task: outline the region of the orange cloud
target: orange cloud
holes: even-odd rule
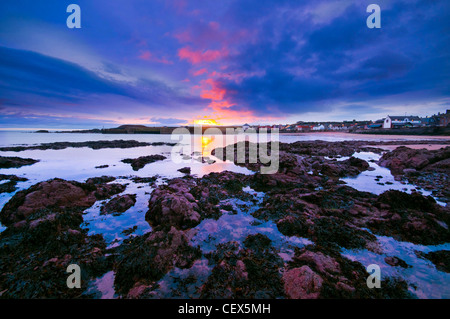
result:
[[[214,101],[216,101],[223,100],[226,93],[226,90],[220,87],[217,82],[210,78],[211,79],[203,80],[201,82],[201,86],[202,90],[200,96],[205,99],[210,99]]]
[[[199,117],[193,119],[193,123],[202,124],[210,124],[214,122],[218,125],[237,124],[246,122],[250,123],[252,122],[273,120],[277,118],[267,117],[263,118],[255,115],[253,110],[243,110],[242,107],[235,109],[236,104],[231,101],[227,98],[227,90],[215,77],[226,78],[237,81],[249,75],[246,74],[226,74],[219,72],[213,71],[209,73],[210,77],[206,79],[201,80],[198,85],[194,85],[192,88],[194,94],[199,94],[201,98],[209,100],[211,101],[204,110],[208,115],[201,118]],[[205,67],[195,72],[194,75],[200,75],[208,72]]]

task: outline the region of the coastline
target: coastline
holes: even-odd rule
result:
[[[421,135],[391,135],[369,134],[365,134],[342,132],[316,132],[312,133],[280,133],[280,135],[293,136],[326,136],[330,136],[348,138],[352,138],[355,140],[366,140],[366,138],[375,140],[379,139],[400,140],[446,140],[450,141],[450,136]]]
[[[200,149],[182,156],[193,159],[190,163],[175,165],[167,156],[172,148],[169,144],[141,135],[126,135],[135,141],[92,141],[92,134],[76,142],[56,142],[38,146],[6,148],[0,155],[30,157],[37,162],[16,163],[24,166],[1,169],[6,191],[2,196],[0,258],[7,261],[0,265],[0,289],[4,298],[25,298],[36,292],[39,297],[77,297],[64,287],[64,275],[38,284],[33,291],[14,283],[22,281],[36,282],[40,273],[64,270],[74,257],[87,272],[87,279],[81,287],[85,298],[266,298],[429,298],[436,295],[441,298],[449,294],[447,252],[450,248],[449,225],[448,159],[450,151],[450,140],[440,137],[381,138],[377,136],[360,140],[358,134],[322,132],[288,136],[281,134],[279,169],[276,174],[260,175],[261,163],[240,163],[236,159],[226,164],[217,163],[215,153]],[[381,290],[368,290],[366,284],[366,267],[373,262],[381,266],[384,276]],[[297,276],[320,283],[307,293],[290,279]],[[43,237],[52,246],[29,245],[28,241],[37,242]],[[11,277],[1,275],[11,273],[11,267],[20,267],[23,271]]]

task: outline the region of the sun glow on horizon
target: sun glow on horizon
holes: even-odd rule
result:
[[[218,126],[223,125],[217,122],[217,121],[213,119],[209,119],[205,118],[205,119],[194,120],[194,124],[201,125],[213,125]]]

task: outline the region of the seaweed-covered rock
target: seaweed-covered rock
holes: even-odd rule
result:
[[[14,195],[8,203],[6,203],[0,213],[0,220],[4,225],[8,226],[26,219],[30,215],[42,209],[52,209],[56,211],[67,209],[76,209],[82,211],[90,207],[100,198],[107,198],[123,190],[126,187],[118,184],[107,184],[80,183],[72,181],[66,181],[58,178],[39,183],[32,186],[28,189],[20,191]],[[113,185],[118,185],[121,187],[116,187]]]
[[[264,235],[259,234],[257,235],[249,235],[244,242],[246,248],[239,250],[237,243],[230,243],[219,245],[217,251],[210,256],[211,262],[215,263],[212,273],[201,289],[201,298],[215,299],[230,298],[256,298],[260,299],[275,298],[284,298],[284,293],[283,284],[280,271],[283,266],[283,262],[271,246],[271,241]]]
[[[173,227],[168,232],[157,230],[145,235],[126,240],[117,250],[118,255],[114,267],[116,272],[115,283],[116,291],[121,294],[126,295],[133,286],[138,286],[144,284],[151,284],[158,280],[174,267],[183,268],[189,268],[195,260],[199,258],[201,254],[199,249],[192,247],[189,243],[190,238],[188,234]]]
[[[267,195],[261,208],[253,213],[254,217],[266,220],[273,220],[282,234],[289,236],[295,236],[308,238],[322,245],[338,246],[348,248],[360,248],[367,247],[377,239],[362,228],[370,218],[372,214],[377,214],[378,210],[371,210],[369,201],[377,199],[375,195],[359,192],[346,186],[310,193],[303,194],[297,189],[278,191],[273,191]]]
[[[443,250],[439,251],[436,251],[421,255],[425,258],[431,261],[435,265],[438,270],[445,272],[450,273],[450,251],[448,250]]]
[[[125,159],[121,161],[125,163],[131,164],[132,167],[134,171],[137,171],[143,168],[147,164],[166,159],[166,157],[165,156],[156,154],[157,155],[152,155],[139,157],[135,159]]]
[[[118,194],[122,192],[126,189],[126,185],[122,184],[114,183],[110,183],[116,178],[108,176],[103,176],[101,177],[89,178],[83,186],[86,189],[94,192],[94,195],[97,200],[102,200],[107,199],[114,195]]]
[[[73,142],[65,142],[43,143],[38,145],[20,146],[1,147],[0,151],[8,152],[10,151],[15,152],[19,152],[27,150],[46,150],[50,149],[55,150],[59,150],[64,149],[69,147],[76,148],[81,148],[86,147],[97,150],[97,149],[110,148],[132,148],[152,145],[152,143],[141,142],[134,140],[115,140],[111,141],[105,140],[99,141]]]
[[[405,146],[401,146],[390,152],[384,154],[379,161],[379,165],[389,168],[394,175],[398,175],[403,174],[405,169],[410,169],[421,170],[425,169],[429,166],[433,165],[432,169],[436,170],[438,168],[442,166],[443,170],[448,168],[448,160],[450,157],[450,147],[442,148],[438,150],[416,149],[411,149]]]
[[[34,164],[40,161],[38,160],[31,159],[29,158],[9,157],[0,156],[0,168],[16,168],[20,167]]]
[[[387,212],[378,218],[374,218],[368,221],[367,225],[372,231],[382,235],[391,236],[400,240],[426,245],[432,245],[450,242],[450,232],[446,225],[450,225],[450,209],[439,206],[431,196],[426,197],[418,193],[409,194],[394,190],[389,190],[380,195],[374,205]]]
[[[75,207],[69,208],[59,208],[58,209],[40,208],[20,222],[9,227],[0,234],[0,290],[3,298],[75,298],[90,297],[82,294],[87,288],[89,281],[101,275],[110,267],[108,259],[105,255],[106,245],[101,235],[87,236],[87,230],[79,228],[82,221],[82,210]],[[68,276],[66,269],[69,264],[75,264],[81,267],[81,289],[68,289],[66,282]]]
[[[134,194],[124,194],[126,195],[118,196],[116,197],[107,202],[101,209],[101,214],[118,214],[122,213],[126,211],[133,206],[136,202],[136,195]]]
[[[29,180],[27,178],[19,177],[15,175],[8,175],[0,174],[0,179],[3,183],[0,184],[0,193],[10,193],[14,192],[17,188],[16,187],[17,183]]]
[[[322,288],[323,280],[319,275],[312,271],[307,265],[297,268],[291,269],[283,274],[283,278],[286,295],[291,299],[316,299],[319,297],[321,286]]]
[[[178,169],[178,171],[184,174],[190,174],[191,172],[191,168],[189,167],[183,167],[185,168]]]
[[[408,268],[412,267],[410,266],[403,260],[397,257],[393,256],[387,256],[389,257],[385,257],[384,261],[389,265],[394,267],[399,266],[403,268]]]
[[[357,176],[363,171],[367,170],[369,168],[369,164],[365,161],[361,159],[352,156],[349,159],[341,161],[326,161],[321,165],[316,165],[316,168],[320,168],[320,173],[327,176],[336,177]]]
[[[373,289],[368,288],[366,282],[369,275],[363,265],[358,262],[352,261],[342,256],[339,251],[329,247],[319,246],[308,246],[301,249],[296,249],[294,257],[288,264],[284,274],[286,295],[291,298],[318,298],[322,299],[337,298],[378,298],[382,299],[389,298],[415,298],[412,294],[408,292],[408,286],[406,282],[398,278],[386,278],[381,281],[381,288]]]
[[[166,229],[169,229],[173,226],[179,229],[185,229],[193,227],[200,223],[201,219],[196,201],[192,194],[189,192],[191,187],[193,187],[193,183],[182,179],[176,179],[171,181],[168,185],[161,186],[154,190],[149,202],[149,210],[146,214],[145,218],[153,226],[160,226]]]
[[[3,207],[0,218],[2,223],[8,226],[14,223],[25,219],[30,215],[43,208],[54,208],[52,209],[81,207],[86,209],[94,204],[96,199],[93,193],[86,190],[79,183],[67,181],[60,179],[55,179],[37,184],[26,190],[21,191],[14,195],[12,199]]]
[[[368,232],[341,219],[336,217],[321,217],[323,218],[318,218],[313,221],[313,232],[311,239],[319,245],[330,246],[337,246],[351,249],[356,248],[366,248],[370,247],[370,243],[376,241],[376,237]]]

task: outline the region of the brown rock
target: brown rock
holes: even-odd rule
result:
[[[30,189],[19,192],[4,206],[1,212],[1,222],[7,225],[26,219],[26,217],[43,208],[76,208],[80,207],[87,208],[91,206],[95,203],[96,199],[93,193],[82,188],[80,184],[59,179],[53,179],[53,180],[42,182],[31,187]]]
[[[129,194],[124,194],[126,195],[118,196],[112,199],[101,208],[101,214],[107,214],[122,213],[126,211],[133,206],[136,202],[136,196],[134,193],[133,195]]]
[[[339,263],[333,258],[329,256],[324,255],[323,253],[319,252],[306,251],[306,252],[299,256],[298,260],[307,262],[313,264],[318,271],[322,273],[328,272],[335,273],[340,273],[340,268]]]
[[[198,210],[198,206],[189,190],[192,185],[181,179],[175,179],[170,182],[168,186],[160,187],[153,192],[149,202],[149,210],[146,214],[146,219],[154,226],[160,225],[165,228],[170,228],[172,225],[179,229],[186,229],[196,226],[201,221],[200,214],[195,210]]]
[[[394,267],[395,266],[399,266],[404,268],[408,268],[410,267],[406,262],[399,258],[394,256],[395,257],[391,257],[387,256],[389,257],[385,257],[384,261],[389,265]]]
[[[286,294],[289,298],[294,299],[317,299],[319,296],[321,288],[323,283],[323,279],[316,273],[311,270],[308,266],[304,266],[292,269],[286,272],[283,276],[284,285]]]

